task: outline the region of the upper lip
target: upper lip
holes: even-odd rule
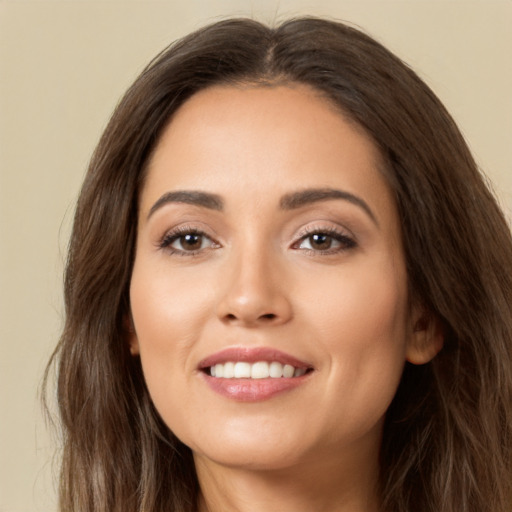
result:
[[[228,362],[246,362],[253,363],[261,361],[266,361],[271,362],[275,361],[284,365],[287,364],[299,368],[304,368],[308,369],[313,366],[288,354],[273,348],[267,347],[231,347],[208,356],[198,364],[199,369],[203,369],[208,368],[217,364],[222,364]]]

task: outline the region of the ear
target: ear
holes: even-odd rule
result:
[[[124,334],[127,344],[128,342],[130,352],[132,356],[139,355],[139,344],[132,317],[130,313],[129,313],[124,316],[123,321],[123,326]]]
[[[406,359],[411,363],[417,365],[421,365],[429,362],[438,354],[443,347],[444,341],[444,332],[442,323],[438,317],[423,308],[413,316],[413,326],[411,335],[407,346],[406,355]]]

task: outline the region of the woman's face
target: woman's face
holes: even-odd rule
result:
[[[408,314],[407,282],[398,216],[392,195],[380,171],[379,153],[367,136],[316,93],[303,85],[266,87],[216,86],[195,95],[179,109],[164,133],[151,160],[140,200],[137,245],[130,292],[134,331],[130,339],[131,353],[140,355],[146,382],[155,406],[170,429],[193,450],[196,460],[249,468],[285,468],[303,461],[373,459],[378,451],[384,414],[392,399],[416,334]]]

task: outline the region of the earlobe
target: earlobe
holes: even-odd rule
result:
[[[123,326],[125,338],[128,344],[131,355],[134,356],[139,355],[139,347],[138,338],[134,326],[133,320],[130,314],[126,314],[123,320]]]
[[[129,346],[130,352],[132,356],[135,356],[140,354],[139,349],[138,339],[135,333],[135,331],[130,337],[129,342]]]
[[[438,317],[428,312],[423,311],[420,317],[416,319],[407,348],[406,355],[407,361],[418,366],[429,362],[440,352],[443,347],[444,341],[444,331],[441,322]]]

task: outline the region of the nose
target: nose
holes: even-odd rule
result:
[[[224,323],[248,327],[279,325],[286,323],[292,318],[292,309],[284,275],[270,257],[252,252],[251,256],[240,255],[235,262],[230,262],[230,267],[221,286],[222,291],[217,308],[217,316]]]

